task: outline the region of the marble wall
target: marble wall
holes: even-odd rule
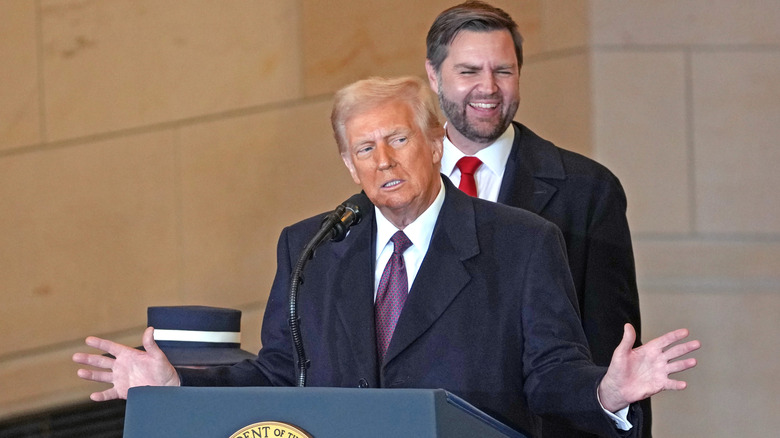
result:
[[[777,378],[780,370],[780,196],[775,188],[780,178],[772,169],[780,157],[780,27],[780,3],[769,0],[658,2],[600,0],[591,2],[591,63],[593,107],[592,116],[594,155],[621,177],[629,197],[629,219],[632,226],[646,333],[653,337],[670,327],[687,326],[703,341],[699,367],[686,377],[691,387],[681,394],[663,394],[655,399],[655,435],[695,437],[740,435],[770,436],[777,433],[780,408]]]
[[[435,15],[454,1],[373,0],[293,1],[0,0],[0,127],[0,285],[5,301],[0,313],[0,419],[82,400],[95,388],[78,380],[69,358],[89,333],[137,345],[148,305],[216,304],[244,309],[244,349],[258,349],[261,316],[274,270],[276,238],[284,225],[335,206],[356,190],[337,156],[328,121],[332,92],[348,82],[370,75],[424,74],[424,36]],[[780,3],[771,0],[717,1],[495,0],[517,19],[526,40],[518,119],[560,145],[597,158],[621,178],[629,198],[629,217],[634,237],[646,338],[685,325],[704,342],[700,366],[685,376],[692,386],[680,394],[663,394],[654,400],[656,436],[702,437],[741,434],[771,435],[777,429],[780,311],[780,196],[772,188],[780,179],[771,169],[780,155],[780,27]]]

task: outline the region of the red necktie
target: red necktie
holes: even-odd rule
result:
[[[474,174],[481,165],[482,163],[477,157],[463,156],[456,164],[461,173],[461,178],[459,186],[459,189],[469,195],[475,197],[477,196],[477,189]]]
[[[393,253],[386,265],[379,283],[375,308],[375,317],[377,346],[380,363],[382,362],[389,344],[408,293],[408,281],[403,256],[403,252],[413,244],[402,231],[398,231],[390,239],[394,246]]]

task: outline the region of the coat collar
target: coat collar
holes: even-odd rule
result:
[[[515,137],[512,150],[508,159],[499,195],[498,202],[522,208],[538,214],[542,211],[558,189],[554,184],[554,180],[564,180],[566,176],[565,169],[558,149],[550,142],[541,138],[522,124],[512,122],[515,129]]]
[[[472,277],[462,263],[480,253],[477,239],[473,198],[458,191],[446,177],[442,177],[446,191],[445,200],[435,226],[430,246],[411,289],[385,357],[385,365],[392,361],[430,328],[467,284]]]
[[[365,209],[361,223],[352,227],[343,241],[331,244],[333,253],[326,255],[334,259],[322,285],[333,284],[333,301],[335,310],[342,324],[360,371],[359,375],[367,378],[371,387],[378,387],[377,359],[374,318],[374,255],[376,228],[373,206],[366,196],[364,204],[371,207]],[[322,286],[327,291],[328,287]]]
[[[411,289],[387,352],[383,366],[393,360],[429,329],[472,278],[462,263],[480,252],[476,231],[474,200],[456,189],[447,177],[441,177],[445,185],[445,200],[435,226],[430,246]],[[325,284],[333,284],[335,310],[341,321],[362,376],[373,376],[372,387],[379,386],[379,381],[375,334],[373,290],[376,228],[373,208],[369,208],[360,224],[353,227],[344,241],[332,244],[327,257],[333,257],[335,261],[331,264]]]

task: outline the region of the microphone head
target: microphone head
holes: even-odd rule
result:
[[[363,212],[369,208],[370,202],[365,194],[361,193],[352,196],[346,201],[341,204],[343,210],[339,220],[334,226],[331,240],[337,242],[343,240],[351,226],[359,224],[362,220]]]
[[[346,209],[345,204],[342,204],[338,206],[324,217],[321,223],[321,227],[328,227],[328,228],[332,227],[340,221]]]
[[[352,196],[342,204],[345,208],[344,215],[347,211],[351,212],[354,217],[351,221],[350,226],[360,224],[364,212],[368,209],[371,204],[365,194],[361,192]]]

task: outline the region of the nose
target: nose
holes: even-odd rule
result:
[[[479,90],[484,93],[489,94],[494,94],[497,90],[497,84],[494,76],[491,71],[486,71],[481,74],[479,84]]]
[[[375,156],[377,161],[377,167],[381,170],[385,170],[393,167],[395,163],[394,156],[394,150],[391,146],[384,142],[379,142],[376,147],[376,152]]]

